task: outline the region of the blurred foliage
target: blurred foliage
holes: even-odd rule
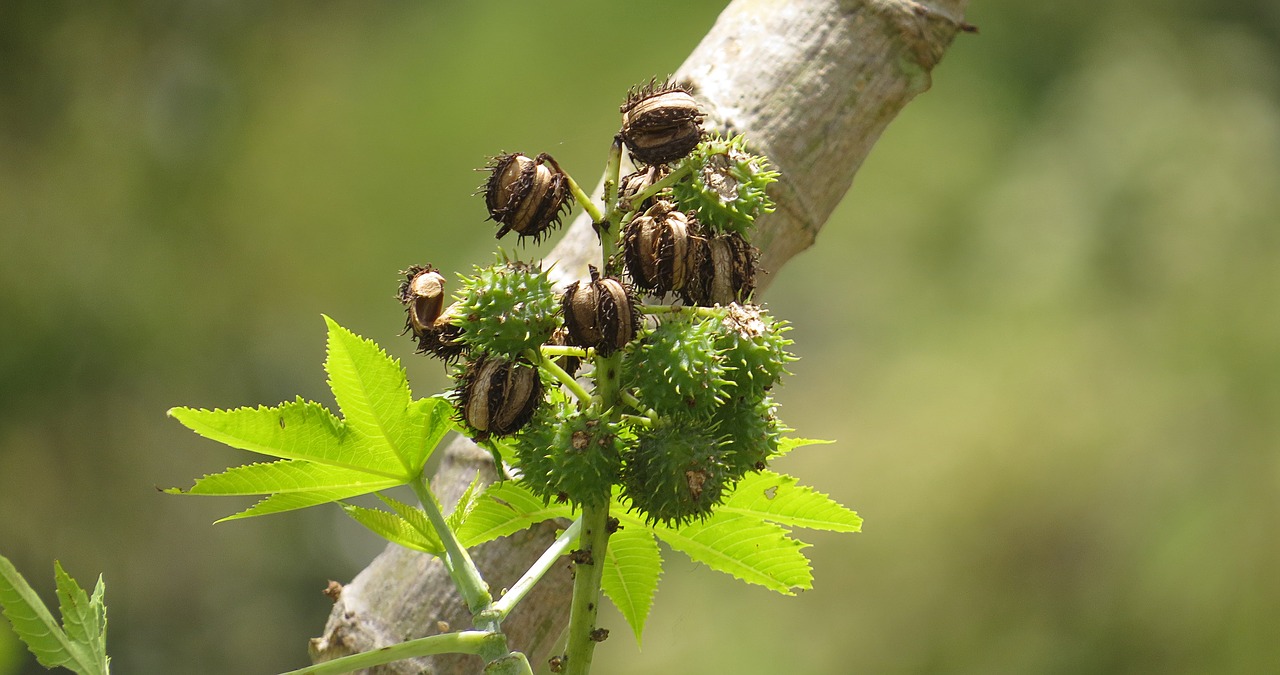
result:
[[[868,518],[861,536],[815,536],[816,590],[784,599],[702,569],[669,565],[641,653],[619,639],[598,652],[602,672],[875,673],[1251,673],[1280,671],[1280,190],[1280,10],[1271,0],[1133,0],[1042,3],[975,2],[968,16],[983,32],[958,38],[926,93],[892,124],[814,248],[777,275],[766,300],[795,326],[796,374],[779,394],[785,419],[804,435],[841,441],[786,458],[784,465]],[[335,509],[211,527],[221,508],[154,492],[244,457],[193,438],[162,413],[173,405],[272,404],[298,394],[324,401],[322,312],[410,358],[394,293],[399,269],[423,261],[457,272],[489,259],[493,243],[471,170],[497,151],[549,152],[584,181],[593,181],[617,123],[615,106],[630,84],[672,71],[709,27],[723,2],[410,4],[197,2],[19,3],[0,5],[0,549],[21,569],[44,569],[54,557],[73,569],[101,570],[114,590],[109,647],[119,672],[264,672],[300,666],[326,618],[325,579],[349,580],[381,547]],[[438,363],[408,360],[416,392],[444,385]],[[29,660],[12,667],[10,635],[0,630],[0,672],[41,672]]]

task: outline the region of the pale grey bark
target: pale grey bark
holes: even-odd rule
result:
[[[884,128],[911,99],[929,87],[931,72],[957,33],[970,27],[961,19],[968,0],[936,0],[925,4],[903,0],[735,0],[675,75],[692,86],[704,107],[710,129],[743,134],[784,173],[773,194],[778,210],[759,220],[753,241],[761,250],[760,267],[775,274],[788,259],[811,245]],[[469,619],[442,565],[434,558],[391,545],[342,590],[322,637],[311,641],[313,659],[324,660],[438,632],[437,621],[447,622],[453,629],[469,627]],[[512,648],[524,651],[536,668],[546,661],[566,624],[571,583],[567,564],[555,568],[503,624]],[[474,560],[496,592],[514,581],[553,540],[555,526],[548,525],[476,548]],[[446,505],[453,502],[478,471],[491,477],[491,460],[488,454],[464,442],[450,444],[431,484]],[[599,256],[589,218],[578,217],[550,256],[560,277],[585,278],[587,265]],[[376,669],[384,673],[476,673],[482,668],[476,657],[438,657]],[[765,287],[771,277],[763,275],[757,285]]]

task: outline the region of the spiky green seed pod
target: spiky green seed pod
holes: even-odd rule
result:
[[[714,432],[711,425],[687,420],[668,420],[637,432],[637,438],[626,457],[623,473],[622,492],[650,523],[657,522],[676,526],[708,516],[714,507],[723,500],[725,488],[731,483],[730,449]]]
[[[714,417],[715,433],[722,441],[728,451],[725,455],[729,465],[729,476],[733,481],[752,471],[760,471],[766,468],[769,458],[777,453],[783,427],[776,417],[776,407],[770,398],[756,399],[739,399],[718,409]]]
[[[473,349],[510,356],[520,355],[526,349],[537,348],[548,341],[552,334],[561,324],[559,299],[547,274],[533,265],[517,261],[506,261],[484,268],[477,268],[475,276],[462,277],[462,288],[459,292],[455,323],[462,329],[460,339]]]
[[[634,388],[637,397],[642,403],[660,414],[706,419],[725,399],[726,387],[732,383],[724,358],[716,344],[719,331],[716,319],[707,319],[690,315],[675,315],[663,320],[657,328],[633,344],[624,356],[623,387]]]
[[[521,469],[523,484],[546,501],[569,502],[575,505],[603,505],[610,497],[612,485],[620,481],[623,444],[619,437],[620,427],[604,418],[593,409],[578,411],[569,404],[547,408],[535,417],[526,430],[516,437],[515,450]]]
[[[716,345],[730,369],[728,378],[734,383],[730,394],[736,398],[759,399],[787,373],[786,366],[797,358],[786,350],[794,342],[783,335],[791,328],[785,321],[779,321],[766,311],[755,305],[731,304],[724,308],[724,317],[719,321]]]
[[[774,203],[766,193],[767,186],[776,181],[781,174],[771,169],[767,158],[748,152],[744,138],[740,135],[727,139],[717,137],[701,142],[684,161],[693,165],[691,179],[677,183],[672,189],[679,209],[696,211],[701,222],[713,231],[739,233],[747,237],[757,215],[774,211]]]

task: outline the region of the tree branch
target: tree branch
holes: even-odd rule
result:
[[[958,32],[974,30],[961,19],[968,0],[937,0],[927,3],[904,0],[734,0],[676,74],[676,79],[692,86],[704,109],[708,128],[726,133],[742,133],[783,172],[774,194],[778,211],[759,220],[753,241],[761,250],[760,268],[773,272],[810,244],[849,188],[856,172],[885,127],[913,97],[929,88],[932,71]],[[469,616],[438,559],[391,545],[343,589],[321,638],[312,639],[311,656],[318,662],[434,633],[440,620],[456,629],[468,627]],[[545,663],[566,625],[571,584],[567,563],[547,574],[502,626],[513,648],[524,651],[535,665]],[[555,538],[555,524],[544,525],[476,548],[473,559],[496,590],[513,583]],[[460,439],[448,447],[432,485],[443,504],[453,504],[478,471],[492,481],[491,456]],[[598,250],[589,217],[578,216],[549,257],[560,280],[584,278]],[[431,657],[375,669],[376,673],[432,673],[444,675],[479,672],[481,664],[475,656]],[[756,286],[764,288],[771,277],[763,276]]]

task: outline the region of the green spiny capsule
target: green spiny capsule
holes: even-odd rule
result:
[[[559,298],[547,274],[532,265],[517,261],[508,261],[485,268],[478,268],[476,275],[462,278],[463,285],[456,310],[456,323],[461,329],[460,339],[474,349],[515,357],[528,349],[535,349],[546,343],[561,324]]]
[[[619,437],[620,427],[599,415],[594,409],[579,411],[568,405],[558,405],[538,414],[526,429],[516,437],[515,448],[524,484],[533,492],[548,501],[567,502],[577,505],[602,505],[610,498],[612,486],[620,480],[623,444]]]
[[[663,320],[656,329],[631,345],[624,356],[623,385],[634,389],[639,401],[660,414],[705,419],[724,401],[730,375],[724,358],[716,344],[717,328],[714,320],[686,315],[676,315]]]
[[[511,360],[495,355],[483,355],[478,360],[468,363],[460,374],[454,396],[459,421],[474,432],[473,436],[479,439],[514,434],[526,425],[542,402],[543,388],[538,369],[523,361]]]
[[[731,482],[730,448],[714,433],[709,425],[685,420],[665,420],[648,429],[637,430],[636,440],[626,455],[621,492],[648,521],[676,526],[707,517],[723,499],[725,489]]]
[[[680,209],[694,211],[702,222],[713,232],[737,232],[746,236],[759,214],[772,212],[775,206],[765,190],[781,175],[776,171],[772,170],[766,158],[749,152],[744,138],[740,135],[729,139],[711,138],[701,143],[685,161],[694,165],[690,180],[677,183],[673,188],[674,197]]]
[[[736,480],[751,471],[764,470],[770,457],[777,453],[783,426],[776,417],[776,407],[771,399],[764,398],[757,400],[741,399],[733,401],[717,410],[714,418],[715,432],[729,451],[726,455],[731,479]]]
[[[724,308],[724,317],[720,320],[716,344],[731,370],[729,378],[734,383],[730,393],[737,398],[760,398],[787,373],[786,366],[797,358],[786,350],[793,342],[783,336],[790,328],[786,322],[776,320],[766,311],[755,305],[741,305],[734,303]]]

